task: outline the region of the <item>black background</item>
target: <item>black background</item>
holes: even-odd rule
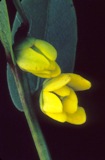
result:
[[[74,4],[76,9],[78,29],[78,37],[77,54],[74,72],[80,74],[88,79],[92,81],[92,87],[89,91],[85,91],[77,94],[79,98],[79,102],[85,108],[87,115],[87,121],[85,125],[79,126],[73,126],[69,124],[61,124],[48,119],[44,115],[40,115],[39,120],[42,130],[47,142],[53,160],[105,160],[105,82],[104,84],[105,78],[105,29],[105,4],[104,0],[74,0]],[[34,145],[24,114],[15,109],[10,98],[7,86],[6,75],[6,63],[4,50],[1,44],[0,46],[0,156],[1,160],[38,160],[38,159]],[[10,17],[11,25],[12,25],[15,14],[15,9],[11,1],[7,0]]]

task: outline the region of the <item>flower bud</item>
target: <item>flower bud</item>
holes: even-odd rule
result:
[[[60,74],[61,72],[61,70],[58,64],[56,63],[57,53],[56,49],[49,43],[43,40],[41,40],[33,38],[28,38],[26,39],[14,49],[14,51],[16,55],[16,59],[17,63],[20,68],[21,69],[25,71],[29,72],[37,76],[44,78],[49,78],[54,77]]]

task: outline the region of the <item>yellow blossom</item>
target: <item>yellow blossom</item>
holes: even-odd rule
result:
[[[87,80],[79,75],[71,73],[62,73],[56,77],[48,79],[46,79],[43,83],[43,87],[40,96],[40,107],[43,113],[55,120],[61,122],[68,122],[72,124],[79,125],[85,123],[86,119],[86,114],[84,108],[78,106],[78,100],[75,90],[79,90],[80,91],[89,89],[91,87],[91,83]]]
[[[56,49],[49,43],[43,40],[37,39],[31,37],[26,39],[14,49],[15,55],[16,55],[16,59],[17,63],[20,68],[21,69],[25,71],[29,72],[37,76],[44,78],[49,78],[58,76],[61,72],[61,70],[58,64],[56,63],[57,53]]]

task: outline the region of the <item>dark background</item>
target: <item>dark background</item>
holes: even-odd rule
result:
[[[77,54],[74,73],[78,73],[92,81],[92,86],[91,90],[78,93],[79,103],[85,108],[87,115],[87,121],[85,125],[79,126],[73,126],[69,124],[62,124],[52,121],[41,115],[40,120],[41,127],[44,135],[46,139],[53,160],[105,160],[105,82],[105,61],[104,63],[105,55],[105,4],[104,0],[74,0],[74,4],[76,9],[78,28],[78,37]],[[20,112],[14,107],[10,98],[7,86],[6,75],[6,62],[4,52],[2,45],[0,45],[0,156],[1,160],[38,160],[34,145],[24,114]],[[12,25],[15,13],[15,9],[11,1],[7,0],[10,17],[11,25]]]

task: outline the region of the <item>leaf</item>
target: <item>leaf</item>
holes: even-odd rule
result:
[[[23,7],[28,18],[30,23],[29,35],[40,39],[44,39],[54,45],[58,52],[58,56],[57,61],[59,64],[62,70],[62,72],[73,72],[75,60],[76,47],[77,43],[77,25],[75,11],[72,0],[58,0],[60,1],[54,0],[23,0],[22,3]],[[17,30],[17,29],[21,23],[21,19],[19,15],[17,15],[13,26],[13,36]]]
[[[48,0],[22,0],[22,5],[23,7],[25,12],[30,24],[29,34],[32,36],[36,37],[37,38],[42,38],[42,39],[44,38],[45,30],[47,15]],[[13,35],[14,38],[14,35],[16,32],[18,28],[21,24],[21,22],[22,22],[20,17],[18,13],[17,15],[14,22],[12,31]]]
[[[14,78],[14,77],[11,71],[9,64],[7,64],[7,81],[10,94],[12,100],[15,106],[18,110],[23,111],[23,109],[19,96],[16,84]]]
[[[46,29],[45,39],[51,43],[55,46],[58,52],[58,63],[60,66],[62,70],[62,72],[73,72],[74,65],[75,61],[75,57],[77,38],[77,28],[76,21],[75,10],[73,6],[72,0],[58,0],[60,1],[55,0],[51,0],[49,3],[48,15]]]
[[[13,61],[14,63],[14,60],[12,48],[12,37],[11,33],[9,20],[8,13],[7,9],[6,2],[5,0],[1,0],[0,3],[0,39],[5,49],[6,53],[7,54],[11,54]]]
[[[75,57],[77,41],[77,27],[75,11],[72,0],[29,0],[23,0],[22,3],[25,12],[28,19],[30,23],[29,36],[31,36],[35,37],[39,39],[43,39],[49,42],[53,45],[54,45],[58,52],[58,56],[57,61],[60,66],[62,70],[62,72],[73,72],[74,65],[75,61]],[[43,80],[31,75],[32,74],[28,74],[29,82],[31,90],[31,92],[34,92],[36,88],[36,83],[40,85],[42,84]],[[13,26],[12,33],[13,38],[14,40],[14,36],[22,22],[20,17],[17,13]],[[15,101],[16,97],[12,96],[16,104],[17,102]],[[11,87],[8,88],[12,89]],[[19,99],[19,97],[16,98]]]
[[[23,111],[23,109],[19,96],[17,88],[13,74],[10,68],[9,64],[7,64],[7,79],[8,87],[12,101],[13,101],[13,103],[15,106],[19,111]],[[25,73],[25,77],[26,75],[28,79],[28,81],[31,81],[31,85],[29,84],[30,89],[32,94],[36,91],[34,90],[37,90],[37,84],[34,82],[36,82],[34,78],[34,75],[27,73]]]

